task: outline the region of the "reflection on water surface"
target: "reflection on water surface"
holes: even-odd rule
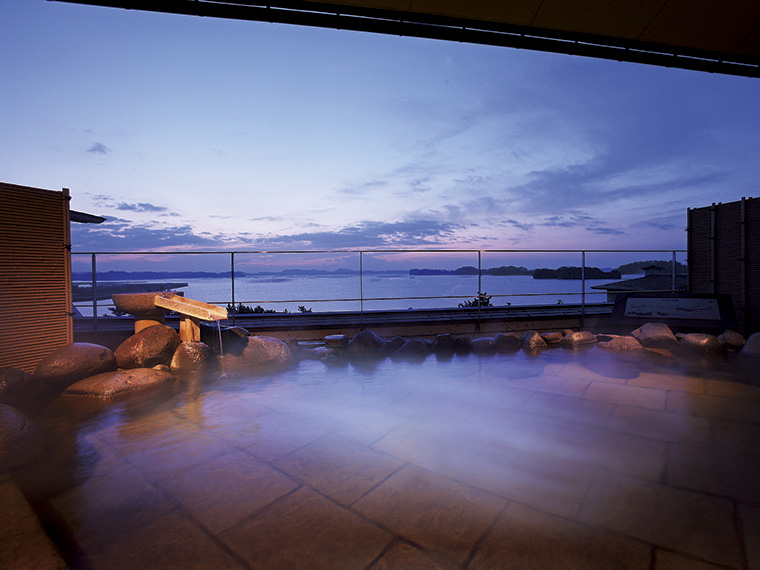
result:
[[[760,388],[750,385],[756,377],[738,361],[658,361],[624,358],[595,349],[579,352],[553,349],[534,356],[522,352],[488,357],[470,356],[411,363],[390,360],[331,368],[310,360],[286,372],[251,378],[187,378],[172,390],[105,404],[62,397],[45,415],[46,459],[17,474],[17,480],[67,561],[75,568],[264,568],[507,567],[505,560],[552,567],[650,568],[653,552],[659,568],[676,561],[711,563],[740,568],[760,563],[750,545],[760,526],[760,494],[750,474],[760,471]],[[735,511],[743,523],[734,525]]]

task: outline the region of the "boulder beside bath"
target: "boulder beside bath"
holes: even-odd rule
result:
[[[729,330],[726,330],[717,337],[721,347],[725,350],[737,351],[742,349],[746,342],[744,336],[737,332]]]
[[[218,362],[210,347],[202,342],[193,342],[187,341],[181,343],[176,349],[171,360],[170,367],[172,371],[178,370],[198,372],[211,371],[217,367]]]
[[[678,341],[669,326],[663,323],[646,323],[632,332],[632,336],[638,340],[644,348],[653,348],[672,349],[678,346]]]
[[[686,333],[680,340],[681,346],[690,349],[694,351],[706,353],[713,352],[718,352],[721,348],[721,344],[717,336],[704,333]]]
[[[544,348],[548,346],[546,342],[537,331],[533,330],[529,330],[524,333],[521,340],[521,344],[522,348],[529,351],[538,350]]]
[[[140,368],[150,368],[159,364],[169,365],[173,355],[180,343],[179,334],[173,329],[167,325],[157,324],[144,329],[131,336],[120,345],[115,352],[116,362],[119,368],[127,369]]]
[[[756,358],[760,358],[760,331],[751,335],[746,341],[741,351],[742,355],[751,357]]]
[[[81,396],[92,398],[108,399],[130,393],[158,387],[177,380],[171,373],[164,370],[149,368],[134,368],[103,373],[79,381],[71,385],[64,391],[64,395]]]
[[[0,472],[14,468],[34,458],[39,450],[40,431],[30,419],[18,409],[4,404],[0,404]]]
[[[630,351],[638,351],[643,350],[643,346],[637,339],[632,336],[617,336],[607,340],[598,342],[597,346],[602,349],[607,350]]]
[[[117,360],[113,351],[106,347],[89,343],[71,343],[55,350],[42,359],[35,369],[34,376],[46,382],[50,388],[56,392],[60,392],[70,385],[84,378],[117,369]]]
[[[291,348],[284,342],[277,338],[262,336],[250,336],[235,344],[233,348],[225,353],[221,360],[222,369],[228,373],[240,374],[254,372],[284,369],[294,365],[297,360]]]
[[[386,344],[384,340],[371,330],[365,330],[355,334],[347,346],[349,354],[353,358],[380,358],[386,356]]]
[[[11,367],[1,367],[0,372],[0,403],[12,406],[26,413],[37,412],[49,404],[57,394],[42,379],[38,378],[27,372]]]
[[[596,343],[596,336],[588,331],[574,331],[563,336],[559,342],[560,346],[567,348],[575,348]]]

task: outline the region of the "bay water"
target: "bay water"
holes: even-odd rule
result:
[[[235,302],[278,312],[298,312],[300,307],[314,312],[424,309],[431,308],[454,308],[463,303],[474,300],[479,290],[491,296],[490,302],[492,306],[573,304],[581,302],[582,284],[581,280],[534,279],[530,276],[501,276],[483,275],[479,283],[477,275],[410,275],[405,273],[389,274],[369,274],[360,278],[358,274],[330,275],[279,275],[243,276],[235,279]],[[188,283],[187,287],[179,289],[186,297],[226,307],[232,300],[232,284],[229,278],[204,278],[200,279],[172,279]],[[617,280],[586,280],[585,303],[606,302],[606,293],[591,287],[613,282]],[[110,315],[110,301],[99,301],[98,315]],[[91,303],[77,303],[77,309],[85,316],[92,315]],[[624,280],[639,275],[625,275]]]

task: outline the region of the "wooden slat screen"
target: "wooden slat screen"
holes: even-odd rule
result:
[[[0,183],[0,367],[9,366],[32,372],[40,360],[56,348],[72,342],[70,241],[69,222],[69,196],[66,190],[60,192]]]

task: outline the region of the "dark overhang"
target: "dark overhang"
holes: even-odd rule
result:
[[[99,224],[104,222],[107,218],[74,210],[70,210],[70,221],[74,222],[83,223],[92,223]]]
[[[382,0],[350,0],[330,2],[316,2],[308,0],[283,0],[267,3],[245,0],[53,0],[65,2],[170,13],[323,27],[535,50],[751,77],[760,77],[760,3],[756,0]]]

